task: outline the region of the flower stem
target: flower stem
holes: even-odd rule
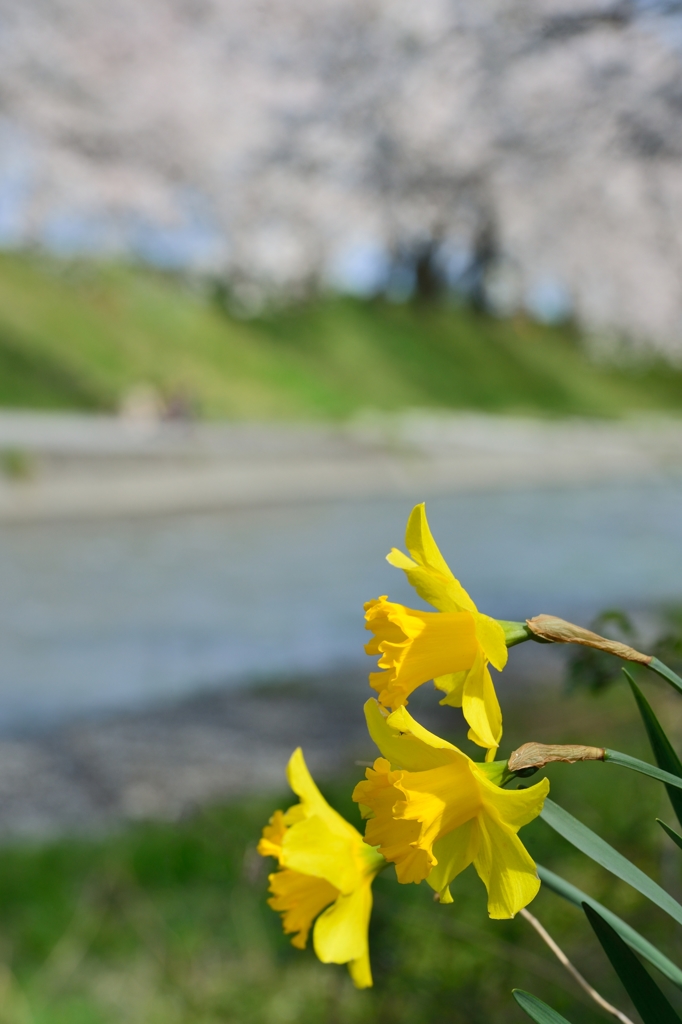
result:
[[[529,912],[526,908],[522,908],[520,913],[532,926],[561,963],[586,993],[605,1011],[624,1024],[633,1024],[632,1020],[602,997],[589,983],[571,962],[537,918]]]
[[[537,640],[537,638],[525,622],[517,622],[513,621],[497,620],[504,631],[505,635],[505,643],[508,648],[529,640]]]

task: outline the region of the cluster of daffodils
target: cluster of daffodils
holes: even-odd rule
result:
[[[364,708],[369,733],[381,754],[352,793],[366,824],[364,837],[326,803],[310,775],[300,749],[294,752],[288,766],[288,781],[300,801],[284,813],[277,810],[263,832],[258,853],[275,858],[279,868],[270,875],[270,907],[281,913],[284,930],[297,948],[305,948],[311,927],[316,956],[324,963],[346,963],[357,988],[372,985],[368,941],[373,879],[391,863],[400,884],[427,882],[444,905],[453,902],[449,887],[454,878],[472,863],[487,890],[489,916],[496,919],[511,918],[535,898],[540,884],[534,863],[518,836],[519,829],[539,815],[549,788],[547,779],[525,789],[507,790],[502,786],[512,778],[505,761],[494,760],[502,735],[502,716],[488,666],[501,670],[507,661],[507,642],[503,625],[478,611],[473,601],[451,572],[431,535],[423,504],[412,510],[405,535],[411,558],[394,548],[387,557],[391,564],[402,569],[419,596],[437,610],[428,612],[412,609],[380,597],[365,604],[366,628],[374,634],[365,651],[380,658],[369,682],[379,697],[368,700]],[[411,692],[431,679],[444,695],[440,703],[462,708],[471,740],[486,751],[482,761],[474,761],[455,746],[423,728],[405,709]]]

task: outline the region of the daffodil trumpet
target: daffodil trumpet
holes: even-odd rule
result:
[[[444,903],[452,902],[449,886],[453,879],[472,863],[488,892],[488,914],[495,919],[511,918],[536,897],[540,884],[534,862],[517,836],[519,829],[539,815],[550,786],[547,778],[526,789],[509,791],[500,787],[508,777],[507,762],[475,763],[455,746],[422,728],[402,706],[388,715],[373,698],[364,705],[368,729],[382,756],[366,771],[366,780],[357,784],[353,796],[367,821],[365,839],[394,864],[399,883],[419,882],[425,879]]]
[[[502,716],[488,666],[502,670],[507,660],[507,644],[503,627],[494,619],[479,612],[472,599],[452,573],[433,539],[423,503],[414,508],[408,520],[405,542],[411,557],[394,548],[387,556],[389,563],[404,570],[408,580],[420,597],[437,609],[435,613],[416,610],[388,601],[386,595],[365,604],[366,628],[375,634],[364,650],[371,655],[380,655],[377,671],[370,674],[370,685],[377,691],[380,704],[391,711],[406,705],[410,694],[419,686],[433,678],[436,687],[445,693],[441,703],[461,707],[469,728],[469,739],[487,750],[486,760],[493,760],[502,736]]]
[[[285,934],[293,934],[292,945],[304,950],[313,922],[313,947],[318,958],[324,963],[346,964],[356,988],[364,988],[372,986],[368,941],[368,928],[372,905],[372,883],[378,872],[387,865],[384,857],[365,842],[361,834],[326,802],[308,771],[302,752],[299,747],[291,756],[287,769],[288,782],[301,801],[284,812],[276,811],[263,831],[257,850],[263,856],[272,856],[278,861],[279,869],[269,875],[270,893],[269,905],[281,914]]]

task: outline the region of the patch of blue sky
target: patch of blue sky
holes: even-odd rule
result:
[[[532,282],[526,291],[524,298],[524,306],[531,315],[540,322],[550,324],[563,322],[570,317],[572,310],[572,303],[570,293],[558,278],[550,275],[543,275]]]
[[[58,256],[69,257],[80,255],[93,255],[118,249],[115,239],[116,233],[110,219],[98,212],[74,210],[64,208],[55,210],[46,219],[42,229],[41,240],[46,249]]]
[[[672,48],[677,50],[682,49],[682,0],[634,0],[634,7],[640,27],[644,27],[659,38],[663,40]]]
[[[27,210],[33,188],[34,169],[32,157],[28,141],[17,127],[5,119],[0,119],[0,246],[8,248],[22,244],[25,240],[27,228]]]
[[[193,190],[183,188],[177,196],[178,218],[174,224],[160,224],[140,215],[135,215],[129,219],[126,232],[130,250],[137,258],[165,269],[181,269],[187,267],[204,270],[216,268],[226,261],[227,243],[225,236],[219,229],[208,204],[200,194]]]
[[[336,290],[346,294],[350,294],[360,297],[369,297],[384,291],[388,283],[391,269],[391,261],[386,247],[376,240],[367,238],[354,241],[340,247],[333,256],[327,269],[326,277],[329,285]]]
[[[224,262],[226,254],[226,241],[198,198],[187,192],[182,192],[178,197],[176,220],[172,223],[161,223],[136,211],[111,212],[92,209],[63,209],[55,211],[45,222],[42,234],[42,243],[52,252],[63,257],[114,253],[128,255],[163,269],[214,269]]]
[[[468,290],[467,285],[474,259],[474,254],[470,245],[459,239],[453,238],[445,241],[440,245],[436,254],[436,261],[437,267],[448,287],[453,291]]]

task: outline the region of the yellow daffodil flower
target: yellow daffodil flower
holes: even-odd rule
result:
[[[403,706],[388,716],[372,698],[364,707],[369,730],[382,755],[366,773],[366,781],[357,784],[353,796],[367,818],[366,841],[378,848],[387,860],[394,863],[399,882],[419,882],[425,879],[440,895],[441,902],[452,902],[448,884],[472,862],[488,890],[488,914],[494,919],[511,918],[535,897],[540,885],[534,863],[516,833],[540,813],[550,785],[546,779],[525,790],[506,791],[498,786],[506,763],[476,763],[451,744],[420,727]]]
[[[504,630],[497,621],[481,613],[449,568],[432,537],[423,503],[413,509],[407,524],[406,542],[411,558],[394,548],[387,557],[389,563],[404,570],[410,583],[421,597],[437,609],[436,613],[418,611],[390,602],[383,596],[365,604],[366,628],[375,634],[365,649],[369,655],[380,654],[379,671],[370,674],[370,685],[379,692],[379,702],[390,710],[406,705],[413,690],[430,679],[447,695],[440,702],[461,708],[470,728],[469,739],[487,749],[487,760],[493,759],[502,735],[502,715],[488,667],[489,662],[500,671],[507,662],[507,652]]]
[[[365,843],[360,833],[326,803],[309,772],[299,747],[290,758],[286,777],[301,801],[284,813],[277,810],[264,830],[258,848],[260,855],[276,857],[281,868],[269,876],[271,897],[268,901],[271,907],[282,914],[284,933],[293,935],[292,944],[303,950],[314,919],[313,942],[316,955],[324,963],[346,963],[356,988],[372,986],[368,944],[368,927],[372,904],[371,886],[375,875],[386,865],[383,856]]]

